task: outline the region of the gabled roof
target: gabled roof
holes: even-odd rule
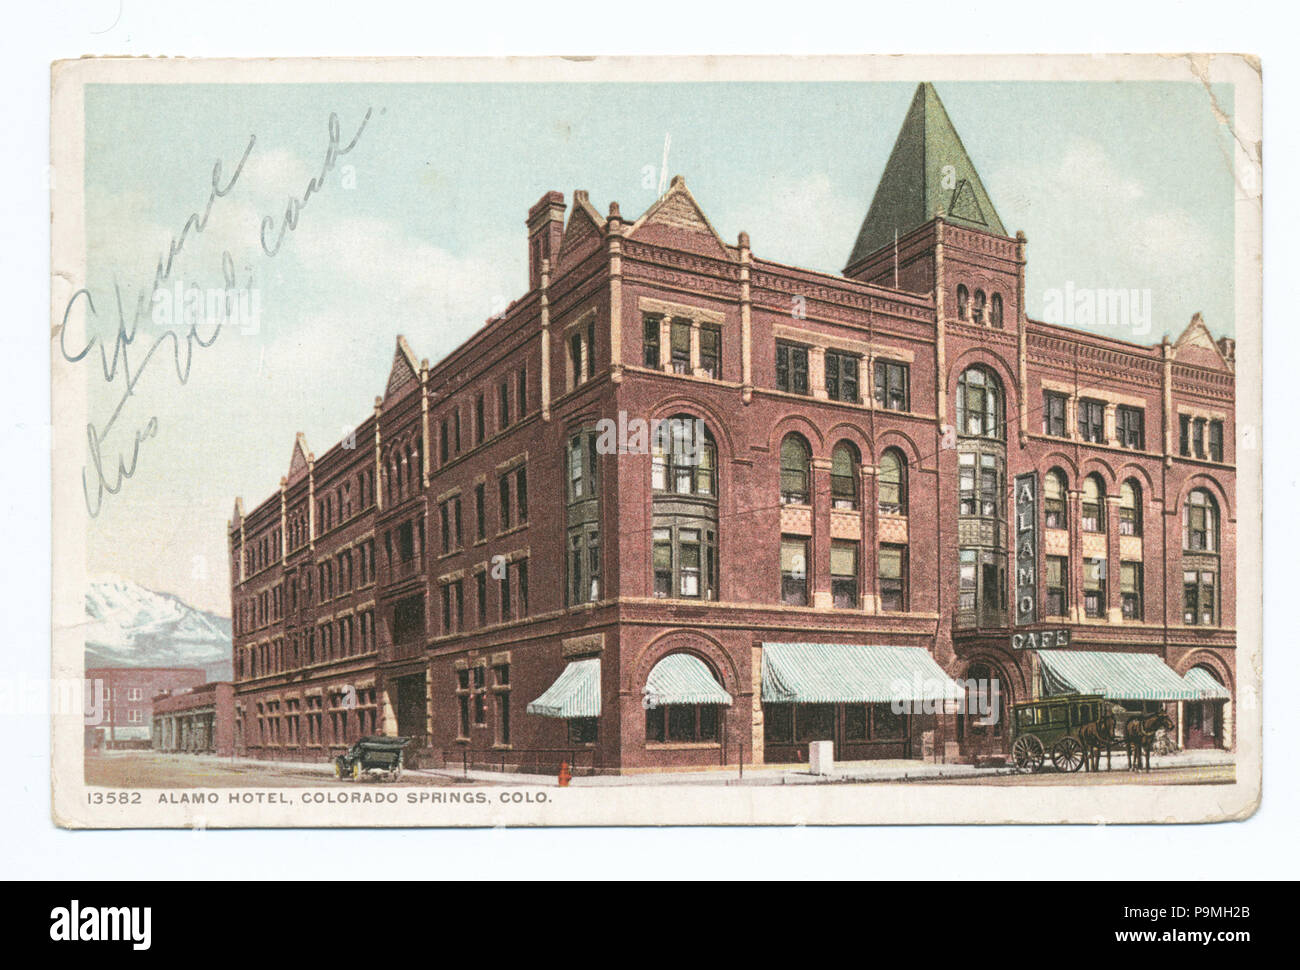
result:
[[[297,432],[291,456],[287,478],[287,483],[293,484],[307,474],[309,462],[313,460],[303,432]]]
[[[586,190],[574,190],[573,205],[556,260],[555,269],[561,270],[579,262],[599,247],[605,229],[605,221],[591,204]]]
[[[384,396],[385,400],[404,393],[411,383],[419,383],[419,365],[413,352],[404,336],[398,334],[396,347]]]
[[[678,175],[673,177],[668,191],[642,214],[628,231],[628,237],[721,258],[731,258],[731,252],[711,224],[688,188],[683,177]]]
[[[928,222],[938,213],[948,222],[1005,236],[1006,231],[933,85],[927,82],[918,86],[847,264],[849,268],[865,257],[893,243],[896,232],[900,236]]]
[[[1228,371],[1234,371],[1233,364],[1224,353],[1222,346],[1215,340],[1204,321],[1200,312],[1194,314],[1188,325],[1174,343],[1173,354],[1175,360],[1184,363]]]

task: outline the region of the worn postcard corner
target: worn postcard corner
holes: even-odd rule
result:
[[[1261,69],[1251,55],[984,57],[183,60],[88,58],[52,64],[53,820],[67,828],[1212,822],[1249,818],[1261,799]]]

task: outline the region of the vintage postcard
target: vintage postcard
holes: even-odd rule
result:
[[[52,76],[53,818],[66,827],[457,826],[1221,821],[1249,817],[1261,798],[1261,71],[1251,56],[1121,56],[248,60],[87,59],[55,63]]]

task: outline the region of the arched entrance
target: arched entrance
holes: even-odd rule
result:
[[[977,659],[969,663],[961,681],[966,693],[965,705],[957,716],[956,730],[962,761],[972,762],[985,758],[1008,754],[1010,744],[1008,711],[1014,700],[1014,686],[1000,665],[988,659]]]
[[[1185,748],[1190,749],[1219,749],[1228,747],[1225,725],[1226,706],[1230,695],[1217,672],[1207,665],[1192,666],[1185,676],[1208,695],[1219,694],[1224,696],[1207,696],[1204,700],[1184,702],[1184,720]]]

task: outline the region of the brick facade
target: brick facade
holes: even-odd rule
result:
[[[85,745],[110,748],[150,747],[154,697],[164,692],[180,690],[203,684],[206,679],[205,671],[197,668],[129,667],[103,667],[86,669],[87,715],[98,715],[99,721],[95,724],[86,723]]]
[[[835,275],[780,265],[719,238],[681,178],[635,222],[550,191],[527,214],[530,290],[435,366],[399,338],[386,388],[354,435],[315,457],[300,434],[278,493],[246,512],[239,500],[230,524],[237,750],[263,758],[327,759],[363,733],[410,734],[415,761],[634,770],[801,758],[807,746],[772,723],[759,699],[762,642],[833,642],[923,647],[952,678],[995,677],[1007,703],[1036,693],[1033,651],[1011,649],[1017,630],[1068,628],[1075,649],[1153,652],[1180,673],[1200,665],[1235,695],[1235,462],[1232,346],[1195,318],[1177,340],[1145,346],[1028,319],[1024,311],[1026,240],[970,225],[980,207],[961,197]],[[915,715],[900,735],[883,714],[851,744],[838,711],[834,729],[845,757],[973,757],[1006,749],[1004,733],[947,713]],[[1013,628],[1012,481],[1025,472],[1063,484],[1053,529],[1039,506],[1038,624]],[[730,707],[659,721],[642,708],[647,677],[661,658],[681,651],[699,658],[734,701]],[[600,714],[595,724],[566,722],[525,711],[574,660],[600,657]],[[637,446],[634,422],[677,417],[703,421],[710,462],[685,471]],[[1195,730],[1178,718],[1185,742],[1232,745],[1231,701],[1205,711]],[[1184,551],[1187,514],[1209,520],[1210,549]],[[1065,560],[1058,616],[1047,616],[1049,556]],[[994,387],[991,434],[970,434],[973,404]],[[783,584],[782,561],[804,557],[807,580]],[[1185,622],[1185,573],[1193,573],[1194,622]],[[604,418],[633,446],[610,449]]]

